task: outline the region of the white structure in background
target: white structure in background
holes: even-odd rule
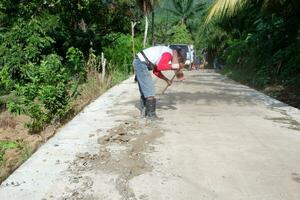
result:
[[[172,49],[181,49],[182,52],[184,57],[186,58],[186,63],[184,64],[189,65],[190,70],[191,68],[191,67],[194,62],[194,56],[195,54],[193,45],[189,44],[172,44],[168,46]]]

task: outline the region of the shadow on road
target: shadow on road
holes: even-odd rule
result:
[[[203,105],[213,106],[217,106],[221,104],[233,105],[244,106],[249,106],[256,105],[259,101],[254,97],[250,95],[252,94],[246,95],[241,95],[238,93],[233,94],[230,92],[237,92],[229,88],[230,89],[218,89],[221,91],[217,92],[201,92],[199,91],[194,93],[188,92],[179,92],[169,93],[165,95],[158,95],[157,99],[157,108],[165,110],[176,110],[178,104],[196,104],[200,106]],[[128,104],[135,105],[135,107],[139,108],[139,101],[138,100],[134,101],[129,101],[125,103]]]

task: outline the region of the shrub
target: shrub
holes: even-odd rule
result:
[[[85,77],[86,75],[86,73],[84,59],[83,53],[78,49],[73,47],[72,47],[68,49],[66,57],[67,59],[67,66],[71,76],[75,76],[79,75]]]
[[[0,39],[1,44],[0,47],[0,78],[0,87],[4,93],[8,93],[15,88],[15,84],[24,84],[28,81],[27,78],[27,69],[31,67],[39,64],[43,57],[52,51],[51,46],[54,41],[51,37],[47,36],[42,26],[41,22],[35,19],[33,19],[28,22],[24,21],[20,21],[13,26],[10,31],[6,31]]]
[[[106,47],[104,49],[104,54],[106,58],[110,61],[110,68],[108,68],[112,71],[118,71],[127,74],[131,73],[133,70],[132,65],[133,55],[134,57],[132,50],[132,40],[131,35],[117,34],[112,34],[107,37],[109,37],[115,40],[114,41],[111,45],[112,46]],[[135,38],[135,53],[142,49],[142,39],[138,37],[139,38]]]
[[[169,33],[171,36],[169,42],[175,44],[192,44],[193,42],[192,38],[185,25],[184,24],[180,24],[172,27]]]
[[[18,101],[9,101],[8,106],[9,110],[14,113],[19,114],[23,113],[31,117],[31,121],[27,125],[31,132],[37,132],[43,129],[44,125],[52,120],[59,120],[70,110],[69,106],[72,99],[72,93],[70,93],[71,89],[76,83],[75,79],[71,76],[67,67],[63,66],[61,62],[62,58],[55,54],[50,54],[43,59],[40,65],[30,65],[26,66],[26,79],[29,81],[23,85],[17,85],[15,92],[18,97]],[[78,58],[76,55],[81,55],[79,50],[72,48],[73,53],[69,58],[69,60],[77,62],[70,62],[67,66],[72,68],[71,72],[79,66],[72,66],[70,63],[75,64],[82,63],[81,57]],[[73,71],[76,75],[83,73],[83,69],[78,71]]]

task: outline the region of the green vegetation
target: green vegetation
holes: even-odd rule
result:
[[[139,15],[136,11],[135,1],[117,1],[110,3],[94,0],[75,1],[71,0],[65,1],[45,1],[41,5],[40,1],[27,2],[16,0],[11,1],[3,0],[0,4],[0,83],[1,108],[6,107],[12,112],[18,115],[23,114],[30,116],[31,120],[26,125],[31,132],[40,132],[49,123],[63,119],[72,109],[72,103],[79,94],[78,87],[92,77],[90,71],[102,72],[102,66],[100,62],[100,55],[103,51],[107,60],[106,75],[111,76],[111,85],[115,84],[125,78],[131,73],[132,54],[130,50],[132,48],[130,31],[131,33],[130,20],[139,19]],[[96,64],[88,66],[88,61],[92,50]],[[135,48],[140,49],[141,41],[137,39]]]
[[[3,165],[5,152],[7,149],[11,149],[19,147],[17,146],[19,145],[15,142],[11,141],[0,141],[0,166]]]
[[[172,0],[172,8],[171,9],[166,7],[166,10],[170,12],[174,15],[174,17],[178,22],[180,24],[190,27],[193,22],[197,16],[199,17],[199,13],[204,9],[205,5],[205,3],[201,1],[199,2],[194,1],[196,0]]]
[[[172,27],[169,32],[170,34],[169,42],[175,44],[181,44],[179,43],[186,44],[192,44],[193,42],[191,34],[188,31],[185,25],[184,24],[180,24]]]
[[[6,150],[11,149],[17,149],[22,150],[24,146],[19,143],[12,141],[0,141],[0,166],[4,165],[5,163],[4,157],[5,153]]]
[[[247,0],[187,0],[181,1],[173,0],[164,2],[163,6],[155,9],[156,14],[155,29],[155,42],[160,44],[179,43],[194,43],[196,51],[198,57],[204,57],[203,52],[204,48],[207,52],[205,56],[208,63],[208,67],[213,67],[213,61],[216,57],[224,66],[223,73],[236,80],[255,88],[267,91],[267,93],[286,102],[295,106],[300,107],[300,67],[300,23],[299,19],[300,2],[296,0],[274,0],[276,1],[262,0],[255,1]]]
[[[299,13],[300,5],[299,1],[293,0],[278,0],[274,1],[262,0],[257,1],[243,0],[216,0],[207,12],[207,18],[202,20],[202,24],[199,29],[196,41],[198,48],[207,48],[209,55],[209,61],[212,62],[213,58],[217,57],[221,59],[225,65],[225,73],[237,80],[254,87],[263,89],[271,86],[275,88],[283,88],[281,92],[276,92],[277,97],[290,103],[296,106],[300,106],[300,89],[296,86],[300,85],[300,29]]]
[[[104,52],[107,58],[110,62],[110,66],[112,66],[111,71],[116,71],[116,70],[121,72],[124,74],[128,74],[133,72],[132,63],[133,56],[132,51],[129,50],[133,48],[132,47],[131,35],[127,34],[111,34],[107,37],[115,38],[112,46],[109,46],[104,48]],[[140,37],[136,37],[135,40],[136,46],[135,44],[135,49],[137,52],[141,50],[142,50],[142,38]]]
[[[155,39],[155,43],[160,44],[180,43],[181,44],[193,44],[194,42],[197,31],[196,31],[201,21],[203,13],[206,7],[206,1],[202,0],[186,0],[182,1],[176,0],[169,1],[165,0],[161,5],[154,10],[156,14],[155,23],[155,30],[154,35]]]

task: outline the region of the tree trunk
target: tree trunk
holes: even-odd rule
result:
[[[149,15],[145,14],[145,30],[144,35],[143,46],[145,49],[146,45],[148,31],[148,25],[149,27],[148,20],[148,16]]]
[[[136,22],[131,22],[132,36],[132,45],[133,59],[135,56],[135,50],[134,35],[134,28],[136,24]]]
[[[152,11],[152,46],[154,46],[154,27],[155,29],[154,25],[154,21],[155,17],[154,8]]]
[[[101,78],[102,84],[104,82],[106,73],[106,59],[104,58],[104,54],[102,51],[101,56],[101,60],[102,70],[102,74]]]

